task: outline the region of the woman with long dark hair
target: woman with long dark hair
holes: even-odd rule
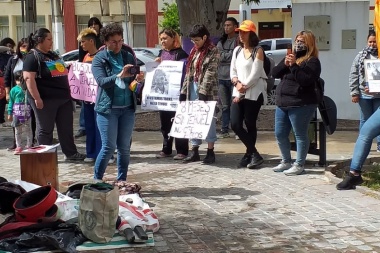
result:
[[[218,49],[212,42],[210,38],[210,33],[204,25],[194,25],[189,35],[194,45],[189,55],[186,70],[186,74],[180,96],[180,101],[193,101],[197,100],[204,101],[215,101],[218,99],[215,96],[218,87],[217,72],[220,57]],[[207,152],[206,156],[203,160],[203,164],[211,164],[215,162],[214,144],[217,139],[216,130],[215,119],[213,119],[207,136],[205,140],[208,144]],[[202,143],[202,139],[190,139],[192,146],[192,155],[182,160],[185,162],[194,162],[200,160],[199,147]]]
[[[4,78],[6,94],[7,101],[9,101],[9,98],[10,90],[16,85],[15,78],[14,74],[18,71],[22,71],[23,65],[23,61],[24,57],[27,53],[27,50],[28,42],[27,38],[23,38],[17,43],[16,53],[14,56],[9,59],[5,72]],[[33,137],[33,143],[35,143],[35,139],[36,125],[35,116],[33,110],[31,110],[31,125]],[[12,145],[6,150],[13,151],[16,147],[16,139],[14,138]],[[13,127],[13,131],[15,130]]]
[[[374,31],[371,31],[367,37],[367,46],[357,54],[352,64],[349,76],[349,85],[350,89],[351,101],[359,105],[360,115],[360,121],[359,130],[375,111],[380,107],[380,94],[377,94],[365,92],[365,88],[368,87],[368,83],[366,83],[365,78],[364,61],[367,59],[378,59],[378,47],[376,41],[376,35]],[[380,136],[376,136],[377,144],[377,151],[380,152]]]
[[[261,164],[265,161],[256,149],[257,130],[256,123],[260,109],[264,102],[266,82],[266,76],[263,65],[264,57],[264,50],[260,47],[258,47],[259,39],[256,33],[256,27],[253,22],[245,19],[237,29],[239,32],[240,46],[234,49],[231,64],[230,75],[234,87],[232,96],[233,100],[231,107],[231,123],[232,129],[246,147],[245,154],[239,163],[237,167],[247,167],[252,170]],[[242,126],[245,121],[246,129]]]
[[[39,145],[52,145],[54,127],[56,124],[60,145],[65,156],[65,161],[84,161],[85,155],[78,153],[74,140],[73,133],[73,105],[71,101],[70,89],[67,76],[68,72],[65,67],[64,63],[58,55],[52,51],[53,40],[51,32],[45,28],[41,28],[28,36],[28,45],[27,49],[28,53],[24,58],[23,69],[23,76],[27,86],[28,92],[28,100],[36,116],[37,130],[37,137]]]

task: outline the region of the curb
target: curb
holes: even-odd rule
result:
[[[347,159],[349,160],[338,161],[333,163],[325,168],[325,172],[324,174],[327,181],[333,184],[337,184],[341,182],[344,172],[348,172],[351,161],[351,159]],[[380,192],[378,191],[372,190],[367,187],[363,186],[356,186],[356,191],[357,191],[368,196],[378,199],[380,199]],[[371,157],[366,159],[364,165],[369,165],[380,161],[380,157]]]

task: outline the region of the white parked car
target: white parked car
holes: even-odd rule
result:
[[[276,65],[284,58],[285,58],[287,51],[287,46],[292,43],[292,39],[290,38],[272,38],[274,39],[270,39],[260,40],[259,44],[264,50],[267,56],[271,57],[274,61],[275,61]]]
[[[136,51],[138,52],[135,52],[137,60],[137,65],[140,66],[140,70],[145,73],[146,71],[145,64],[148,62],[154,62],[154,61],[156,57],[146,53],[140,52]],[[68,65],[72,62],[75,61],[77,61],[79,57],[79,51],[80,50],[76,49],[63,54],[61,56],[64,62]]]
[[[161,49],[160,48],[144,47],[137,47],[133,48],[133,49],[135,53],[141,52],[153,55],[153,56],[158,57],[159,53]]]
[[[275,38],[271,39],[260,40],[259,44],[264,50],[267,56],[271,57],[275,62],[276,65],[283,59],[285,58],[287,51],[287,46],[292,43],[292,39],[290,38]],[[268,93],[267,101],[267,105],[275,105],[276,91],[275,93],[276,88],[280,81],[280,79],[275,79],[275,83],[270,93]]]

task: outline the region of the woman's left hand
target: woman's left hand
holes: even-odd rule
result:
[[[239,82],[236,86],[237,90],[241,93],[245,93],[246,92],[246,88],[243,84]]]
[[[135,78],[138,83],[139,81],[139,83],[143,81],[144,79],[144,73],[140,71],[140,73],[136,75],[136,78]]]

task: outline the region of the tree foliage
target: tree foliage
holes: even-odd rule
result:
[[[178,10],[177,4],[174,2],[170,4],[167,2],[165,2],[163,3],[164,7],[162,8],[163,14],[163,19],[161,23],[158,25],[162,28],[171,28],[177,32],[179,35],[180,33],[180,26]]]

